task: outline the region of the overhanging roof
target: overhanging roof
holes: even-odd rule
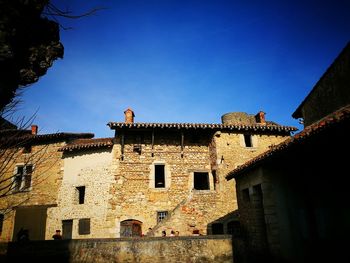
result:
[[[200,129],[205,130],[203,129],[212,130],[232,130],[263,131],[286,132],[296,131],[297,128],[289,126],[285,126],[274,124],[261,124],[249,125],[237,124],[233,125],[221,124],[215,124],[193,123],[136,123],[114,122],[109,122],[107,125],[112,129],[151,129],[155,128],[166,129]]]
[[[290,147],[301,145],[306,141],[312,137],[333,127],[337,124],[350,120],[350,104],[328,115],[316,123],[306,127],[304,130],[292,137],[287,139],[283,142],[275,146],[271,147],[271,149],[265,152],[250,160],[244,164],[239,166],[228,174],[226,177],[227,181],[239,175],[265,162],[270,159],[270,158],[286,152],[292,148]]]

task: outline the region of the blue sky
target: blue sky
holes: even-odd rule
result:
[[[61,41],[65,48],[64,59],[56,60],[45,76],[26,90],[23,96],[24,102],[17,115],[31,116],[38,109],[35,121],[41,133],[64,132],[94,132],[96,137],[111,137],[114,133],[105,125],[110,121],[124,121],[123,111],[129,107],[135,111],[135,122],[174,122],[221,123],[221,115],[229,112],[240,111],[254,114],[261,110],[267,113],[266,118],[284,125],[302,127],[290,116],[350,39],[350,1],[333,0],[317,1],[282,1],[160,0],[118,0],[70,1],[52,1],[63,10],[67,7],[77,14],[99,6],[107,7],[94,15],[76,20],[60,19],[62,25],[74,29],[61,31]]]

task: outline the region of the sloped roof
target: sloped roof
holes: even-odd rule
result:
[[[322,132],[334,126],[339,123],[350,120],[350,104],[328,115],[316,123],[306,127],[303,131],[287,139],[283,142],[275,146],[272,146],[271,149],[265,152],[250,160],[244,164],[239,166],[228,174],[226,177],[227,180],[234,178],[238,175],[266,161],[272,157],[277,155],[288,151],[293,146],[301,145],[302,144],[313,136]]]
[[[172,129],[200,129],[223,130],[243,130],[266,131],[287,132],[296,131],[297,128],[289,126],[284,126],[270,123],[266,124],[256,124],[252,125],[238,124],[231,125],[225,124],[216,124],[194,123],[136,123],[114,122],[109,122],[107,125],[112,129],[119,129],[123,128],[130,129],[136,129],[140,128],[145,129],[151,128]]]
[[[0,132],[0,143],[1,141],[0,147],[6,148],[9,147],[19,147],[22,145],[34,145],[38,143],[43,143],[68,140],[82,138],[93,138],[95,134],[91,133],[69,133],[65,132],[48,134],[33,135],[30,130],[4,130]]]
[[[85,149],[97,148],[108,147],[112,147],[113,145],[113,138],[97,138],[95,139],[79,139],[75,140],[64,146],[59,149],[59,151],[71,151]]]

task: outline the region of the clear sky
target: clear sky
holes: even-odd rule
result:
[[[53,2],[59,7],[69,9],[78,14],[95,7],[107,7],[94,15],[76,20],[60,19],[62,25],[74,29],[61,31],[61,41],[65,48],[64,59],[56,60],[45,76],[26,90],[23,98],[24,102],[17,114],[30,116],[38,109],[35,123],[39,125],[39,133],[66,132],[94,132],[96,137],[111,137],[114,133],[105,125],[110,121],[124,121],[123,111],[129,107],[135,111],[135,122],[173,122],[220,123],[222,114],[237,111],[254,114],[261,110],[267,113],[266,118],[280,124],[301,127],[291,115],[350,39],[350,1],[334,0],[278,0],[274,1],[168,0],[118,0],[70,1],[58,0]]]

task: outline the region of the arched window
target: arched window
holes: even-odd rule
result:
[[[131,219],[127,219],[129,220],[125,220],[120,223],[120,236],[123,237],[140,237],[142,234],[142,222],[137,220]]]

